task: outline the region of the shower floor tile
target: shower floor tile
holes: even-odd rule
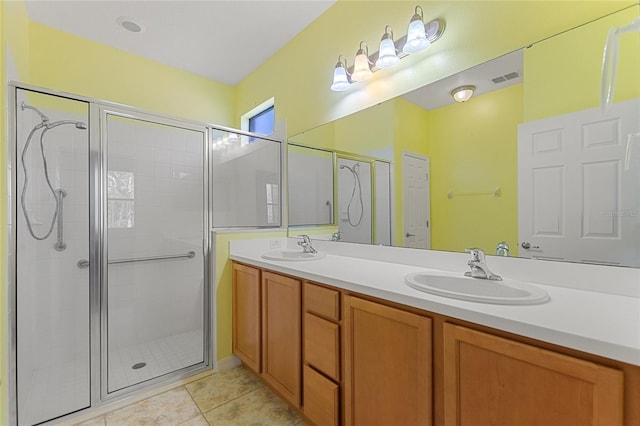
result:
[[[109,372],[108,381],[109,392],[115,391],[198,363],[203,362],[203,335],[202,330],[195,330],[122,348],[109,352],[108,357]],[[145,367],[134,369],[133,365],[145,363]]]

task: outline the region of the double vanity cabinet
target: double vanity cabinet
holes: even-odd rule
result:
[[[580,352],[354,292],[240,263],[233,262],[233,351],[241,360],[311,423],[318,425],[563,425],[640,425],[640,367]]]

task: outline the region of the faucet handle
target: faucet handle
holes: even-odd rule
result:
[[[485,254],[483,250],[479,248],[465,248],[465,252],[470,253],[471,255],[471,261],[478,262],[484,262],[485,260]]]
[[[300,245],[301,243],[305,243],[310,244],[311,242],[310,238],[309,236],[305,234],[302,234],[297,236],[302,238],[302,241],[297,243]]]

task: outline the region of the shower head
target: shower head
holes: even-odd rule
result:
[[[21,104],[21,110],[30,109],[36,112],[40,117],[42,122],[45,123],[49,122],[49,118],[39,110],[38,109],[23,102]]]

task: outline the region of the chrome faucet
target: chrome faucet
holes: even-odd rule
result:
[[[297,243],[297,244],[303,248],[303,252],[306,253],[317,254],[317,251],[312,245],[310,237],[307,235],[298,235],[303,239]]]
[[[332,234],[331,241],[339,241],[341,239],[341,235],[340,231],[339,231]]]
[[[465,272],[465,276],[476,278],[486,279],[493,280],[502,280],[502,277],[498,275],[493,273],[488,267],[485,261],[485,254],[482,249],[476,248],[468,248],[464,250],[471,254],[471,260],[467,261],[472,271]]]
[[[510,256],[510,249],[508,244],[506,241],[502,241],[497,244],[496,251],[496,255],[501,256],[506,256],[506,257]]]

